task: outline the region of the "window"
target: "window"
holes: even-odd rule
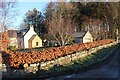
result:
[[[38,46],[38,42],[36,42],[36,46]]]
[[[86,40],[91,40],[91,38],[86,38]]]

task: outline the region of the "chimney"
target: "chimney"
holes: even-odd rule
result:
[[[30,30],[34,30],[34,29],[33,25],[30,25]]]

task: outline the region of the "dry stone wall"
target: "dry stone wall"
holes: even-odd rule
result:
[[[26,67],[25,68],[26,71],[31,72],[35,72],[40,69],[45,69],[46,70],[54,66],[57,66],[66,64],[71,62],[72,61],[79,59],[81,59],[91,54],[92,53],[94,53],[99,50],[105,48],[110,47],[117,44],[118,43],[114,42],[113,43],[102,45],[98,47],[93,48],[86,50],[78,52],[72,53],[74,54],[67,55],[63,57],[58,58],[50,61],[42,62],[40,63],[30,64],[30,66]]]

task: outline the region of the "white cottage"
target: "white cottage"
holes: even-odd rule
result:
[[[90,32],[89,31],[85,32],[86,31],[81,31],[79,32],[74,32],[73,35],[75,43],[82,43],[93,42],[93,38]]]
[[[30,28],[29,29],[25,29],[20,31],[21,31],[18,33],[18,46],[19,48],[35,48],[35,46],[34,47],[29,47],[32,46],[32,44],[31,45],[29,43],[31,39],[31,37],[33,41],[37,41],[37,42],[33,42],[34,44],[36,44],[36,47],[42,47],[42,41],[41,39],[34,30],[34,27],[33,26],[30,26]],[[34,40],[34,39],[37,39],[37,40]],[[37,38],[35,38],[37,36]],[[40,43],[38,43],[39,41]],[[34,35],[34,38],[33,38]],[[39,44],[41,44],[39,45]],[[37,40],[38,40],[38,41]],[[32,42],[32,41],[31,41]],[[30,46],[29,46],[30,45]]]

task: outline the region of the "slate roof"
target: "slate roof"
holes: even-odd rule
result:
[[[26,29],[20,30],[18,31],[17,36],[21,38],[27,33],[29,29],[28,28],[24,28]]]
[[[7,30],[8,37],[11,38],[17,38],[17,34],[18,30]],[[0,31],[0,39],[1,41],[1,37],[2,33]]]
[[[11,38],[17,38],[17,34],[18,30],[8,30],[7,33],[8,33],[8,37]]]
[[[38,35],[34,35],[28,40],[31,41]]]
[[[85,37],[83,36],[87,33],[85,31],[81,31],[79,32],[75,32],[73,33],[73,37],[81,37],[79,38]]]

